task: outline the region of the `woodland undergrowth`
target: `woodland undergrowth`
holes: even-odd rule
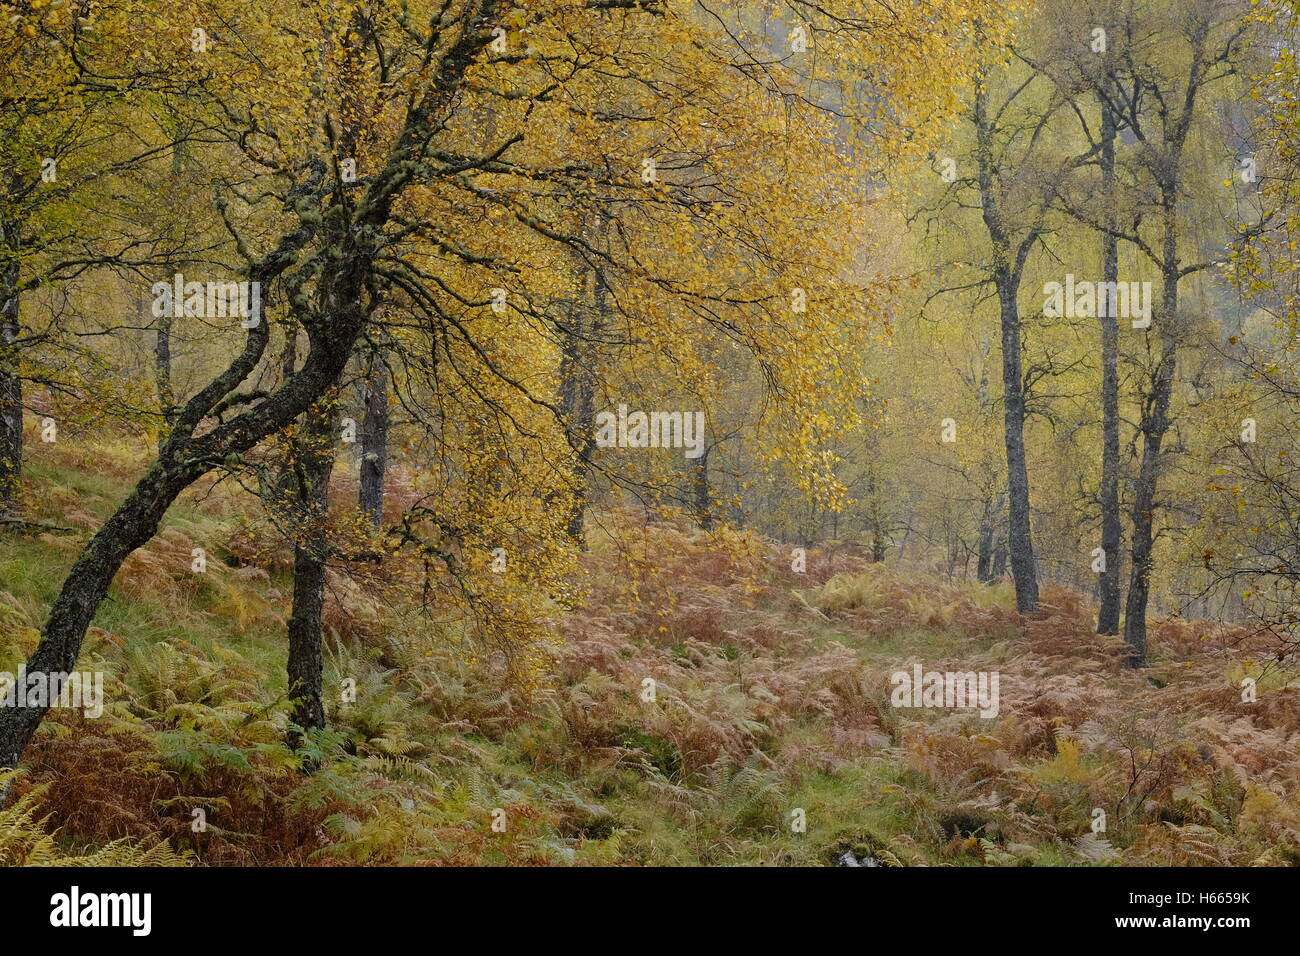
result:
[[[747,533],[625,513],[601,514],[580,567],[582,607],[554,613],[549,667],[538,681],[519,687],[456,615],[394,602],[411,568],[331,571],[326,614],[328,727],[296,754],[285,747],[284,631],[290,588],[287,551],[265,519],[245,507],[238,490],[206,483],[182,500],[160,535],[127,562],[87,641],[80,667],[105,672],[104,716],[52,710],[18,773],[0,780],[10,797],[0,816],[0,864],[140,865],[833,864],[847,856],[884,865],[1293,865],[1300,860],[1300,688],[1287,647],[1271,635],[1171,617],[1154,621],[1150,667],[1125,670],[1118,640],[1093,634],[1094,607],[1078,593],[1049,587],[1037,615],[1017,616],[1010,584],[953,583],[870,559],[851,541],[809,552],[806,573],[790,572],[789,549]],[[73,461],[49,451],[33,467],[35,525],[0,536],[0,670],[16,671],[30,651],[60,575],[132,472],[130,460]],[[929,670],[999,672],[1000,713],[891,708],[889,674],[919,663]],[[191,573],[192,549],[209,549],[209,571]],[[1241,701],[1244,676],[1257,679],[1257,701]],[[356,682],[354,702],[339,693],[346,679]]]

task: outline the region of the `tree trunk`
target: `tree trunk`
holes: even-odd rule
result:
[[[564,415],[568,442],[575,455],[572,476],[573,486],[567,532],[574,541],[583,542],[584,519],[589,491],[589,462],[595,443],[594,385],[583,347],[581,309],[574,309],[573,325],[564,339],[561,366],[560,404]]]
[[[288,656],[287,667],[289,694],[291,700],[289,746],[295,750],[301,743],[302,732],[320,729],[325,726],[323,699],[322,619],[329,543],[325,525],[328,513],[329,481],[336,455],[337,406],[332,399],[323,399],[304,415],[302,440],[295,451],[293,465],[295,481],[288,482],[296,497],[292,509],[295,538],[293,606],[288,626]]]
[[[872,563],[879,563],[885,560],[887,553],[887,542],[877,532],[873,532],[872,551]]]
[[[696,461],[693,479],[694,504],[697,520],[701,528],[705,530],[711,530],[714,526],[714,516],[712,510],[711,491],[708,467],[709,446],[705,445],[703,452]]]
[[[73,672],[76,665],[83,637],[121,564],[130,553],[150,540],[157,530],[159,522],[175,498],[206,469],[196,466],[169,469],[156,462],[129,496],[89,542],[71,568],[47,618],[37,650],[27,662],[23,673],[49,675]],[[0,766],[13,768],[49,707],[13,707],[0,709]]]
[[[1007,565],[1007,546],[1005,537],[1000,536],[994,548],[991,572],[992,582],[990,583],[995,583],[1002,578],[1006,571]]]
[[[1154,516],[1162,443],[1170,424],[1169,414],[1176,364],[1176,324],[1177,320],[1179,269],[1176,257],[1176,193],[1169,187],[1164,194],[1164,257],[1162,305],[1159,316],[1161,351],[1140,424],[1143,441],[1143,452],[1135,488],[1131,515],[1132,533],[1130,581],[1124,620],[1124,638],[1129,651],[1125,662],[1134,668],[1143,665],[1146,659],[1146,614],[1150,591],[1154,537]]]
[[[571,310],[569,325],[563,338],[560,378],[560,399],[569,444],[575,455],[573,474],[573,494],[567,532],[574,541],[583,542],[584,518],[589,496],[590,474],[590,459],[595,447],[595,377],[594,364],[598,338],[604,328],[608,293],[603,270],[596,268],[593,275],[592,305],[589,309],[581,304]]]
[[[1021,349],[1021,321],[1017,300],[1024,260],[1032,243],[1033,234],[1022,240],[1014,253],[1012,239],[1002,215],[1000,191],[993,152],[993,128],[987,114],[987,91],[981,82],[975,95],[974,116],[977,139],[978,180],[983,218],[993,250],[992,279],[998,295],[1002,350],[1004,421],[1004,442],[1008,468],[1007,483],[1008,505],[1008,549],[1015,586],[1018,610],[1022,613],[1033,612],[1040,603],[1030,521],[1030,495],[1024,439],[1025,405]]]
[[[884,560],[887,552],[887,543],[880,500],[880,490],[873,464],[869,470],[868,477],[868,514],[871,534],[872,562],[879,563]]]
[[[124,559],[154,535],[164,514],[185,488],[232,456],[240,456],[305,413],[339,381],[367,318],[366,295],[378,247],[374,238],[386,228],[396,198],[412,181],[412,166],[425,152],[433,121],[489,39],[485,29],[464,30],[444,54],[434,85],[411,106],[386,162],[366,187],[356,220],[331,215],[301,217],[294,230],[283,235],[273,249],[249,270],[248,278],[267,287],[289,269],[306,246],[319,238],[336,265],[315,277],[313,320],[307,327],[310,348],[302,368],[271,395],[224,421],[213,413],[255,372],[266,351],[269,322],[263,321],[250,329],[242,352],[178,411],[174,429],[146,474],[81,552],[66,576],[25,671],[47,674],[74,669],[85,634]],[[0,766],[15,766],[49,706],[0,708]],[[492,22],[498,3],[483,0],[477,24]]]
[[[1016,592],[1017,608],[1022,614],[1034,611],[1040,602],[1030,524],[1031,509],[1024,434],[1025,411],[1022,375],[1020,321],[1014,288],[1005,280],[998,286],[1001,311],[1004,396],[1004,433],[1008,472],[1008,552]]]
[[[378,531],[382,526],[385,490],[384,485],[387,461],[387,450],[389,426],[388,375],[382,351],[372,356],[366,382],[365,403],[365,416],[362,427],[359,497],[360,510],[369,517],[372,529]]]
[[[317,324],[304,368],[261,404],[194,437],[193,433],[213,407],[251,374],[262,356],[266,340],[266,322],[251,331],[244,351],[216,378],[195,395],[177,415],[177,425],[147,473],[85,547],[66,576],[45,623],[37,648],[25,666],[26,673],[69,673],[75,666],[85,634],[124,559],[152,538],[168,508],[187,487],[231,455],[239,455],[286,426],[337,381],[344,369],[363,322],[360,270],[335,278],[339,285],[326,291],[327,300],[351,303],[331,314],[331,321]],[[0,708],[0,767],[15,766],[47,710],[48,706]],[[278,266],[281,250],[292,248],[302,231],[286,238],[269,261]]]
[[[172,359],[171,346],[172,318],[165,316],[159,318],[156,332],[155,353],[155,372],[160,410],[165,427],[160,431],[159,445],[161,445],[174,422],[175,412],[175,396],[172,381]]]
[[[23,455],[23,402],[22,383],[18,373],[19,357],[16,341],[20,334],[19,295],[17,289],[19,270],[17,262],[8,262],[0,271],[0,514],[16,512]]]
[[[994,580],[992,570],[994,543],[1000,509],[997,503],[991,500],[985,502],[984,508],[979,527],[977,543],[977,579],[984,584],[991,584]]]
[[[286,742],[292,750],[301,745],[303,732],[324,728],[322,627],[321,623],[326,579],[326,563],[314,549],[318,541],[308,545],[295,545],[294,552],[293,607],[288,627],[288,648],[287,671],[291,708],[289,717],[291,725]]]
[[[1099,582],[1100,605],[1097,628],[1098,634],[1118,634],[1121,603],[1120,573],[1121,567],[1122,529],[1119,494],[1120,440],[1118,361],[1118,319],[1114,302],[1110,309],[1100,309],[1102,378],[1101,394],[1102,414],[1102,459],[1100,488],[1101,546],[1105,559],[1105,570],[1101,572]],[[1101,97],[1101,166],[1106,226],[1113,228],[1116,124],[1106,98]],[[1113,289],[1118,278],[1118,241],[1112,231],[1102,235],[1103,281]]]

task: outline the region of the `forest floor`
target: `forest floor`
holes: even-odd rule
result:
[[[288,563],[238,492],[219,484],[189,494],[171,511],[160,535],[126,563],[86,640],[79,667],[105,673],[105,714],[52,710],[12,784],[13,800],[0,814],[0,864],[84,857],[87,862],[222,864],[1207,865],[1300,863],[1300,682],[1275,643],[1239,630],[1173,618],[1152,623],[1150,667],[1123,669],[1118,641],[1091,633],[1095,613],[1077,593],[1047,587],[1041,612],[1022,620],[1009,586],[953,585],[914,571],[869,564],[847,547],[809,553],[806,573],[789,572],[789,550],[755,536],[619,518],[617,536],[593,533],[583,609],[555,613],[560,634],[548,675],[528,689],[504,686],[489,662],[447,628],[393,606],[381,585],[333,573],[326,616],[329,732],[313,739],[319,770],[307,775],[283,743]],[[0,671],[18,672],[74,554],[130,487],[140,459],[124,447],[36,447],[28,475],[33,519],[58,529],[0,530]],[[891,673],[924,670],[998,674],[999,712],[891,706]],[[193,547],[208,549],[208,571],[191,573]],[[1244,676],[1257,679],[1257,701],[1242,701]],[[356,681],[356,701],[341,699],[345,677]]]

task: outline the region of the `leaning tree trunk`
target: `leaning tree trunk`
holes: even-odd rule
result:
[[[125,558],[152,538],[169,507],[188,486],[221,463],[243,454],[267,437],[288,425],[339,380],[365,318],[360,303],[364,268],[357,257],[352,268],[331,277],[325,301],[347,303],[314,327],[310,350],[302,370],[260,404],[198,435],[193,434],[218,404],[253,373],[264,352],[267,335],[265,322],[251,330],[244,351],[222,372],[192,398],[178,414],[177,425],[151,466],[129,495],[84,548],[67,574],[46,620],[36,649],[23,671],[47,675],[71,672],[75,667],[86,631]],[[50,706],[46,705],[0,708],[0,767],[15,766]],[[275,252],[251,276],[261,282],[300,248],[309,227],[285,237]]]
[[[1119,491],[1120,439],[1118,364],[1118,318],[1116,314],[1116,302],[1112,300],[1108,309],[1100,309],[1102,378],[1101,394],[1102,414],[1102,460],[1100,490],[1101,543],[1105,564],[1099,580],[1100,605],[1097,628],[1098,634],[1118,634],[1121,604],[1120,584],[1122,531]],[[1112,111],[1103,96],[1101,106],[1101,166],[1105,209],[1105,224],[1113,229],[1116,125]],[[1103,280],[1109,288],[1117,288],[1118,270],[1118,243],[1113,231],[1103,232]]]
[[[291,424],[339,382],[367,317],[365,302],[380,237],[388,224],[396,198],[413,180],[439,115],[490,38],[485,25],[494,22],[500,3],[482,0],[472,28],[450,41],[430,88],[413,102],[386,162],[367,184],[353,221],[345,215],[302,216],[295,230],[282,236],[275,248],[249,270],[249,279],[267,287],[286,272],[322,229],[323,259],[336,265],[317,274],[308,353],[301,370],[287,379],[275,392],[226,421],[221,418],[239,388],[261,363],[267,343],[267,321],[252,327],[240,356],[186,402],[170,435],[148,472],[82,551],[65,578],[25,671],[50,673],[71,671],[75,666],[85,634],[118,569],[129,554],[152,538],[169,506],[195,480]],[[16,765],[49,707],[45,706],[0,708],[0,767]]]
[[[48,675],[73,672],[76,665],[83,637],[121,564],[131,552],[147,543],[156,532],[161,519],[179,493],[207,469],[197,465],[168,468],[156,462],[128,497],[91,540],[71,568],[46,621],[37,649],[25,665],[24,673]],[[0,767],[14,767],[48,708],[17,706],[0,709]]]
[[[322,729],[325,725],[323,698],[323,647],[322,624],[329,542],[325,524],[328,514],[329,481],[336,455],[336,405],[332,400],[324,399],[305,413],[301,439],[293,460],[294,481],[289,482],[294,498],[292,510],[295,537],[293,605],[288,627],[288,684],[291,703],[289,745],[295,749],[301,744],[302,732]]]

